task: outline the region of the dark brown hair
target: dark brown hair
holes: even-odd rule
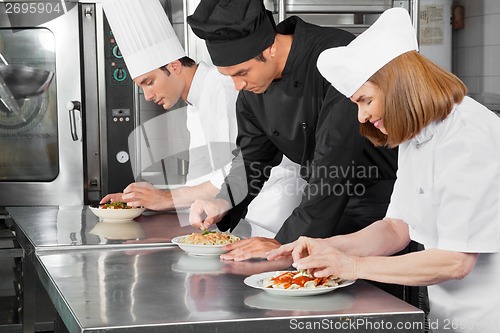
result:
[[[256,59],[256,60],[261,62],[265,62],[267,61],[263,53],[263,52],[258,55],[253,58]]]
[[[192,59],[186,56],[181,58],[177,60],[179,60],[182,66],[187,67],[192,67],[196,65],[196,62]],[[167,67],[168,64],[161,67],[160,68],[168,77],[171,74]]]
[[[443,121],[451,111],[454,104],[460,103],[467,92],[467,88],[461,80],[453,74],[437,65],[415,51],[410,51],[395,58],[379,70],[368,80],[382,90],[384,111],[383,118],[384,126],[388,134],[383,134],[370,123],[361,123],[360,132],[376,145],[394,147],[414,137],[425,127],[434,121]]]

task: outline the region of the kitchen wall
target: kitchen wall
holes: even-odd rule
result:
[[[453,50],[452,54],[453,72],[461,78],[467,85],[471,94],[486,93],[500,94],[500,0],[454,0],[452,4],[465,6],[465,24],[463,29],[453,31],[452,38],[452,46]]]

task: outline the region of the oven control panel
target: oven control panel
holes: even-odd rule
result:
[[[107,183],[108,193],[122,192],[124,188],[134,180],[131,164],[129,157],[128,139],[133,130],[135,125],[134,102],[134,83],[130,76],[121,52],[107,21],[105,19],[104,30],[104,37],[106,88],[106,115],[107,137],[107,176],[103,177],[103,181]]]

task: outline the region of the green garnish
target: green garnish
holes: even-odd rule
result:
[[[125,203],[120,201],[112,201],[114,202],[110,202],[103,204],[99,205],[99,208],[106,209],[128,209],[132,208]]]
[[[211,234],[212,233],[216,233],[216,231],[212,231],[204,230],[202,234],[203,235]]]

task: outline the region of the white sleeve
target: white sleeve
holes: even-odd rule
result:
[[[453,142],[443,147],[436,153],[440,155],[439,161],[444,165],[436,165],[438,172],[435,185],[439,200],[434,203],[438,208],[437,219],[438,248],[468,252],[495,252],[499,250],[500,244],[500,153],[493,138],[477,130],[473,131],[461,129],[469,133],[460,133],[468,139]]]
[[[219,89],[213,92],[211,103],[210,118],[207,122],[206,126],[204,126],[208,144],[215,144],[215,149],[224,150],[216,153],[226,156],[223,170],[217,170],[212,173],[210,180],[213,185],[220,189],[224,182],[225,176],[229,173],[231,166],[232,154],[232,150],[236,148],[237,125],[236,120],[236,99],[238,94],[233,85],[231,79],[222,76]]]
[[[229,162],[224,168],[224,173],[222,169],[220,169],[211,174],[210,183],[219,189],[221,189],[223,182],[224,184],[225,177],[229,172],[231,168],[231,164]]]

